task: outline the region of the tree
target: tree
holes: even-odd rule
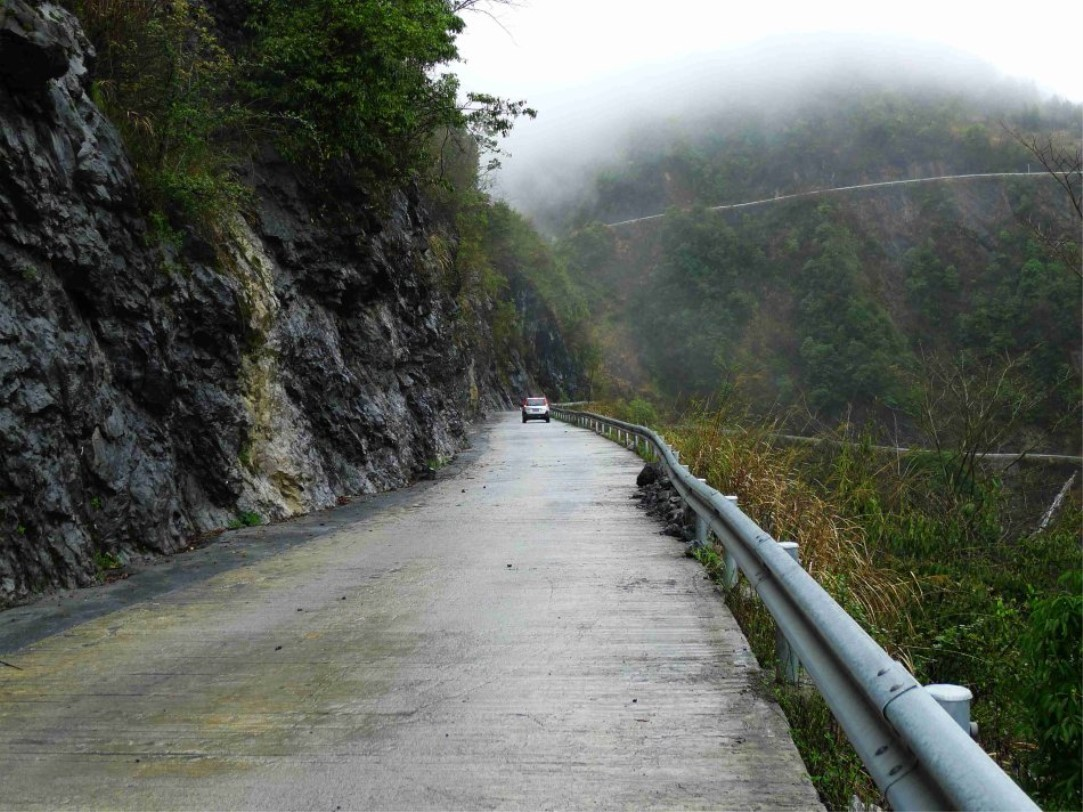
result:
[[[1078,275],[1083,277],[1083,257],[1079,240],[1080,227],[1083,222],[1083,145],[1077,140],[1072,144],[1049,135],[1023,134],[1004,125],[1005,130],[1034,158],[1046,173],[1053,177],[1066,194],[1072,210],[1070,217],[1073,227],[1053,232],[1048,225],[1031,220],[1030,225],[1036,236],[1052,254]]]
[[[95,98],[122,134],[148,204],[155,209],[177,207],[196,220],[211,222],[223,211],[234,209],[246,195],[232,169],[248,149],[247,134],[262,122],[238,101],[233,86],[237,65],[215,36],[213,19],[202,3],[185,0],[69,0],[97,53],[92,64]]]
[[[927,441],[947,465],[950,483],[954,489],[965,489],[974,481],[978,464],[985,453],[998,451],[1006,441],[1016,436],[1019,430],[1050,395],[1030,385],[1023,373],[1030,361],[1027,355],[994,355],[982,358],[961,354],[953,357],[923,355],[920,379],[916,383],[921,393],[915,417]]]
[[[432,69],[458,57],[454,39],[464,26],[445,0],[404,0],[391,4],[368,0],[254,0],[252,24],[256,32],[252,94],[272,110],[295,118],[300,127],[291,148],[325,159],[347,159],[381,174],[397,174],[413,169],[417,162],[416,147],[420,134],[456,123],[456,80],[448,75],[431,76]]]
[[[467,103],[459,108],[466,128],[477,145],[480,154],[488,154],[492,156],[484,168],[489,172],[500,167],[499,156],[505,153],[498,146],[498,138],[507,137],[516,120],[523,115],[531,119],[537,118],[537,110],[527,106],[526,100],[513,101],[488,94],[471,92],[467,94]]]
[[[1035,601],[1027,630],[1021,642],[1027,661],[1026,697],[1031,710],[1032,734],[1039,744],[1032,766],[1046,784],[1046,800],[1051,808],[1078,809],[1083,798],[1083,783],[1079,767],[1079,755],[1083,747],[1083,702],[1080,688],[1083,666],[1083,573],[1076,569],[1064,574],[1061,580],[1062,592]]]
[[[253,0],[252,28],[256,32],[249,89],[254,101],[296,124],[285,144],[289,153],[322,163],[343,160],[379,179],[398,180],[428,166],[432,133],[466,129],[484,152],[496,150],[496,137],[507,135],[517,117],[537,115],[524,101],[511,101],[480,93],[468,93],[466,104],[459,104],[459,79],[451,73],[438,73],[438,68],[459,58],[455,39],[466,27],[458,12],[479,9],[480,0],[397,0],[393,3],[376,0]]]
[[[860,287],[861,263],[855,236],[844,226],[826,220],[816,229],[815,238],[818,254],[806,262],[797,281],[797,338],[801,341],[799,352],[810,401],[814,408],[828,413],[837,412],[849,404],[870,404],[876,400],[892,398],[903,349],[901,340],[884,307]],[[823,207],[820,216],[827,218],[831,209]]]

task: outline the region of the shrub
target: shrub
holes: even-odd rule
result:
[[[1083,704],[1080,699],[1083,675],[1083,569],[1066,572],[1059,581],[1064,593],[1038,599],[1034,602],[1028,627],[1020,643],[1026,662],[1024,695],[1030,712],[1029,726],[1038,748],[1033,764],[1033,770],[1047,805],[1052,808],[1077,809],[1083,807],[1083,790],[1081,784],[1080,755],[1083,751]]]
[[[401,0],[391,3],[368,0],[254,0],[252,24],[256,39],[248,91],[267,110],[296,117],[298,123],[285,144],[292,154],[320,160],[346,159],[380,177],[405,175],[422,164],[426,136],[439,129],[462,124],[456,101],[458,86],[454,75],[433,75],[435,67],[458,58],[454,39],[464,25],[445,0]]]
[[[237,66],[216,39],[211,18],[203,7],[187,0],[73,0],[72,4],[97,52],[93,91],[97,101],[122,134],[150,209],[175,207],[199,223],[210,224],[227,211],[235,210],[246,194],[231,169],[238,156],[238,143],[256,118],[233,99],[231,89]]]

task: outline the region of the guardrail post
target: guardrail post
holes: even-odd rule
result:
[[[797,684],[799,680],[800,661],[780,628],[776,626],[776,677],[778,681],[788,684]],[[778,543],[795,562],[799,562],[798,544],[792,540]]]
[[[726,590],[734,588],[738,582],[739,574],[739,569],[736,560],[730,552],[726,549],[723,559],[723,585]],[[739,498],[735,495],[727,495],[723,497],[730,501],[736,506]]]
[[[934,699],[971,738],[978,740],[978,724],[970,721],[970,709],[973,696],[972,692],[964,686],[952,684],[930,684],[924,688]]]
[[[695,514],[695,537],[692,543],[693,548],[705,548],[709,546],[709,527],[707,522],[697,511]],[[697,480],[706,484],[706,479],[702,478],[697,478]]]

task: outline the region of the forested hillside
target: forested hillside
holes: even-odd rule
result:
[[[996,103],[948,93],[877,90],[849,96],[824,90],[787,109],[766,114],[748,106],[635,131],[622,158],[599,170],[590,188],[565,210],[559,243],[575,279],[589,291],[612,391],[688,398],[738,393],[761,410],[801,414],[830,424],[845,416],[869,415],[911,441],[919,424],[949,418],[926,407],[933,402],[945,407],[956,383],[999,388],[1003,442],[1074,452],[1078,446],[1080,298],[1079,215],[1065,186],[1041,166],[1043,150],[1079,169],[1080,113],[1078,106],[1035,98]],[[883,181],[968,174],[1029,172],[1028,176],[950,181],[849,191],[714,213],[710,207]],[[616,227],[604,225],[664,212],[664,217]],[[551,208],[537,215],[553,224],[559,218]],[[1079,173],[1067,182],[1079,201]]]

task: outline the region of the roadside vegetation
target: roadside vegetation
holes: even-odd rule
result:
[[[1077,487],[1045,528],[1038,529],[1047,504],[1020,505],[1020,493],[1034,492],[1038,470],[997,469],[982,464],[961,468],[959,455],[947,450],[898,455],[875,450],[869,437],[844,428],[827,442],[815,446],[779,442],[778,427],[730,404],[681,412],[653,423],[695,474],[723,493],[737,495],[741,509],[776,539],[798,541],[803,566],[894,657],[906,664],[923,684],[946,682],[965,685],[975,693],[974,713],[983,747],[1042,807],[1070,810],[1081,807],[1079,755],[1083,750],[1083,602],[1080,540],[1083,520]],[[823,799],[833,809],[845,809],[855,794],[867,802],[877,802],[877,792],[823,702],[809,686],[793,688],[778,685],[774,692],[795,729],[795,738]],[[726,597],[765,669],[774,669],[774,625],[748,586],[739,586]],[[643,401],[595,403],[586,408],[634,422],[656,410]],[[699,558],[716,575],[722,550],[716,547]]]

